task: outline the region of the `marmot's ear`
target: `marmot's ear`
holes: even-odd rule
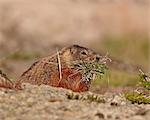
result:
[[[77,51],[76,47],[70,47],[70,50],[71,54],[75,54]]]

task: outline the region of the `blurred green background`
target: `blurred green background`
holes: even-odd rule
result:
[[[130,65],[141,65],[141,67],[140,69],[144,71],[144,67],[146,71],[144,72],[148,72],[149,62],[149,48],[150,46],[149,39],[148,35],[142,36],[144,35],[139,35],[136,34],[132,35],[114,36],[106,36],[102,42],[98,44],[95,45],[100,47],[96,47],[97,50],[102,51],[108,52],[110,56],[112,56],[117,59],[122,60],[122,62],[130,63]],[[109,69],[104,76],[104,77],[101,78],[97,77],[97,78],[93,83],[93,89],[95,88],[99,88],[100,85],[101,89],[106,87],[116,87],[131,88],[136,86],[139,80],[139,74],[138,70],[134,73],[126,71],[114,69],[109,68]]]

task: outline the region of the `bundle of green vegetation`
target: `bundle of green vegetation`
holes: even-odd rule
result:
[[[150,104],[150,76],[149,76],[140,70],[140,80],[138,86],[138,87],[134,92],[130,93],[126,93],[125,96],[125,97],[133,103],[144,104]]]
[[[92,82],[90,81],[96,78],[94,77],[102,77],[106,72],[106,71],[108,68],[106,64],[107,64],[107,60],[109,60],[109,58],[107,57],[105,57],[100,60],[102,61],[78,61],[73,63],[73,68],[76,68],[77,71],[81,73],[82,73],[82,78],[83,82],[90,83],[88,82]]]

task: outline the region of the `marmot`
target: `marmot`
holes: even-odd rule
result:
[[[81,60],[84,61],[99,61],[100,57],[99,55],[94,52],[94,51],[84,47],[82,47],[78,45],[72,45],[72,46],[64,48],[63,49],[59,51],[59,55],[58,53],[51,56],[48,56],[41,59],[32,64],[32,66],[21,75],[19,79],[14,82],[14,83],[9,80],[5,74],[1,73],[0,78],[0,87],[2,87],[14,89],[22,89],[21,84],[24,83],[30,83],[35,85],[39,85],[43,84],[52,86],[57,87],[61,87],[69,89],[76,92],[81,92],[89,90],[90,84],[92,83],[88,82],[82,82],[82,76],[80,72],[76,73],[76,69],[71,67],[74,60],[75,61]],[[61,68],[61,72],[60,70]]]

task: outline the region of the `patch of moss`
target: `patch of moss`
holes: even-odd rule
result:
[[[101,98],[103,97],[96,94],[89,94],[85,95],[76,93],[68,93],[67,95],[66,93],[67,99],[72,100],[79,100],[91,102],[104,103],[105,103],[105,99],[103,98]]]
[[[126,93],[125,95],[126,99],[127,99],[133,103],[144,104],[150,104],[150,97],[146,97],[145,94],[133,92],[134,93]]]

